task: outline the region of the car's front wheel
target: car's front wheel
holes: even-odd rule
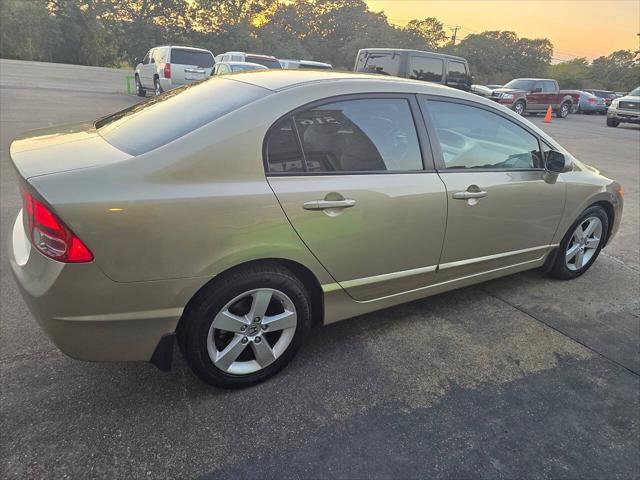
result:
[[[554,263],[550,272],[552,276],[561,279],[570,279],[578,277],[588,270],[595,261],[601,250],[607,237],[609,227],[608,216],[601,206],[595,205],[585,210],[582,214],[570,228],[560,244]]]
[[[158,79],[155,79],[154,82],[154,92],[156,96],[159,96],[162,92],[163,94],[163,90]]]
[[[620,122],[617,120],[613,118],[607,118],[606,122],[607,126],[612,127],[616,127],[618,126]]]
[[[525,111],[526,107],[525,103],[522,101],[517,101],[513,106],[513,111],[519,115],[523,115]]]
[[[140,97],[145,97],[146,95],[146,90],[143,88],[138,75],[135,75],[134,79],[136,94]]]
[[[280,371],[291,360],[307,334],[311,323],[311,301],[303,284],[294,274],[278,265],[269,263],[246,267],[223,275],[196,295],[185,312],[178,329],[179,345],[191,368],[204,381],[215,386],[226,388],[236,388],[248,386],[262,381]]]

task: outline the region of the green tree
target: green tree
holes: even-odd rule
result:
[[[47,9],[47,0],[41,0],[26,1],[22,0],[2,0],[0,10],[0,57],[11,59],[21,59],[43,61],[53,61],[58,59],[54,57],[60,35],[59,22]]]
[[[582,57],[559,63],[554,65],[550,65],[548,71],[548,76],[557,80],[561,89],[580,89],[589,87],[591,75],[591,66],[586,58]]]
[[[435,50],[444,45],[447,40],[447,36],[443,27],[443,23],[432,17],[428,17],[420,21],[416,19],[410,21],[403,29],[404,32],[417,38],[421,41],[419,44],[411,48],[416,48],[430,50]]]

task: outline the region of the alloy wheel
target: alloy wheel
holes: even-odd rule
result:
[[[588,264],[595,254],[601,242],[603,228],[601,220],[596,217],[588,217],[576,227],[566,249],[565,256],[565,262],[568,269],[572,271],[578,271]]]
[[[228,302],[215,317],[208,332],[207,343],[207,350],[210,358],[216,367],[227,373],[237,375],[246,375],[260,371],[272,363],[286,351],[294,336],[297,324],[297,314],[294,304],[286,294],[278,290],[265,288],[245,292]]]
[[[524,104],[521,102],[517,102],[515,106],[514,105],[514,110],[518,115],[522,115],[524,111]]]

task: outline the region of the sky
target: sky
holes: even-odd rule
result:
[[[434,17],[445,24],[446,31],[451,36],[453,26],[462,26],[457,35],[459,39],[471,33],[478,33],[488,30],[506,30],[515,31],[519,37],[550,39],[554,47],[554,62],[585,56],[590,60],[602,55],[607,55],[616,50],[627,49],[634,51],[640,49],[640,0],[494,0],[490,1],[478,0],[365,0],[372,11],[384,11],[390,23],[402,25],[415,18]]]

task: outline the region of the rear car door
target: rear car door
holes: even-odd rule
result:
[[[458,61],[447,59],[447,64],[446,85],[455,88],[467,91],[470,90],[470,86],[469,75],[465,63]]]
[[[154,65],[152,62],[153,54],[155,49],[150,49],[144,57],[140,71],[140,79],[143,87],[148,88],[153,88],[153,77]]]
[[[341,287],[355,299],[364,301],[425,286],[433,282],[444,235],[446,216],[446,196],[443,183],[434,171],[423,123],[414,96],[373,94],[333,98],[313,104],[284,117],[272,127],[265,142],[265,166],[268,180],[295,231]]]
[[[555,184],[546,183],[538,136],[505,114],[476,103],[421,97],[421,105],[425,113],[434,151],[436,167],[447,188],[448,208],[447,230],[439,266],[439,282],[539,260],[547,252],[564,210],[566,187],[560,177]]]
[[[412,79],[439,83],[443,83],[444,67],[444,63],[443,59],[419,55],[410,54],[408,62],[408,78]]]

